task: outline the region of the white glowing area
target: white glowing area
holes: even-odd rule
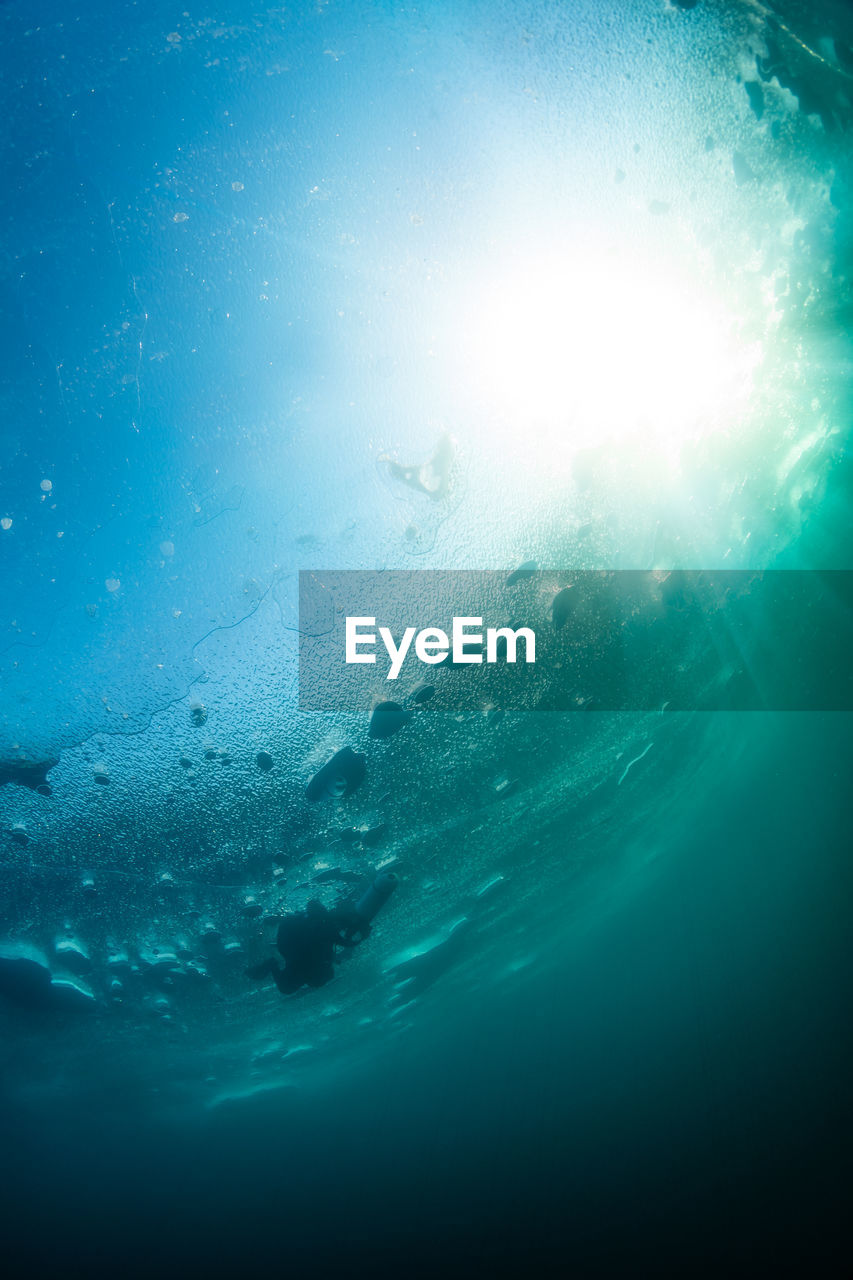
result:
[[[570,258],[549,255],[522,263],[492,277],[463,321],[467,374],[478,398],[490,405],[508,427],[530,429],[539,443],[577,448],[635,437],[670,454],[683,442],[711,430],[728,430],[747,407],[754,369],[761,357],[760,343],[739,340],[738,325],[723,303],[687,275],[667,266],[625,262],[605,255]]]

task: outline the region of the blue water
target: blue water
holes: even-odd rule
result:
[[[582,0],[567,4],[219,4],[215,8],[9,0],[0,7],[3,143],[0,189],[0,953],[4,1244],[19,1273],[217,1275],[300,1267],[313,1274],[846,1275],[850,1118],[849,714],[553,713],[456,709],[440,694],[387,742],[370,739],[364,715],[298,710],[298,570],[584,568],[850,568],[851,21],[845,4]],[[285,999],[244,974],[269,948],[278,917],[319,895],[329,906],[384,865],[400,876],[395,897],[328,986]],[[308,804],[305,783],[344,745],[366,754],[366,780],[353,796]],[[48,1003],[10,997],[11,964],[25,955],[52,979]]]

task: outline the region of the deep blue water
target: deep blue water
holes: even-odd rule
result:
[[[299,570],[510,569],[531,558],[557,574],[587,568],[850,569],[851,20],[845,4],[577,0],[564,4],[223,3],[214,8],[9,0],[0,7],[3,143],[0,176],[0,1028],[3,1246],[16,1274],[431,1274],[840,1276],[850,1272],[851,722],[848,713],[554,712],[454,706],[451,671],[435,675],[436,696],[387,741],[369,737],[369,712],[299,710]],[[279,919],[317,895],[330,907],[384,866],[400,876],[396,894],[328,986],[287,998],[244,974],[269,948]],[[353,795],[308,802],[305,784],[344,746],[365,754],[365,779]],[[546,627],[552,596],[521,586],[516,598]],[[14,984],[22,956],[45,987],[39,999]]]

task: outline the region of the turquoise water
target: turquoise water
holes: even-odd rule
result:
[[[167,1274],[214,1274],[231,1267],[557,1274],[842,1274],[848,1126],[850,717],[846,714],[546,713],[430,705],[386,742],[368,737],[369,714],[298,710],[299,570],[586,568],[850,569],[850,129],[853,35],[846,5],[584,1],[522,5],[230,4],[186,12],[170,5],[8,3],[1,5],[3,100],[0,613],[0,958],[6,1232],[25,1274],[53,1264],[92,1274],[137,1260]],[[284,914],[318,895],[330,906],[384,865],[401,878],[393,899],[329,985],[288,999],[245,978]],[[366,781],[351,797],[307,803],[305,784],[343,746],[366,754]],[[9,988],[22,956],[52,979],[46,1008]]]

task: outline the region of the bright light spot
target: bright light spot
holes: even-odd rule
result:
[[[491,280],[463,320],[466,367],[479,399],[490,402],[507,428],[530,431],[537,444],[570,450],[631,438],[671,454],[685,440],[712,430],[728,429],[746,405],[760,352],[760,344],[739,342],[734,316],[697,280],[669,265],[621,261],[617,256],[552,256],[519,263]]]

